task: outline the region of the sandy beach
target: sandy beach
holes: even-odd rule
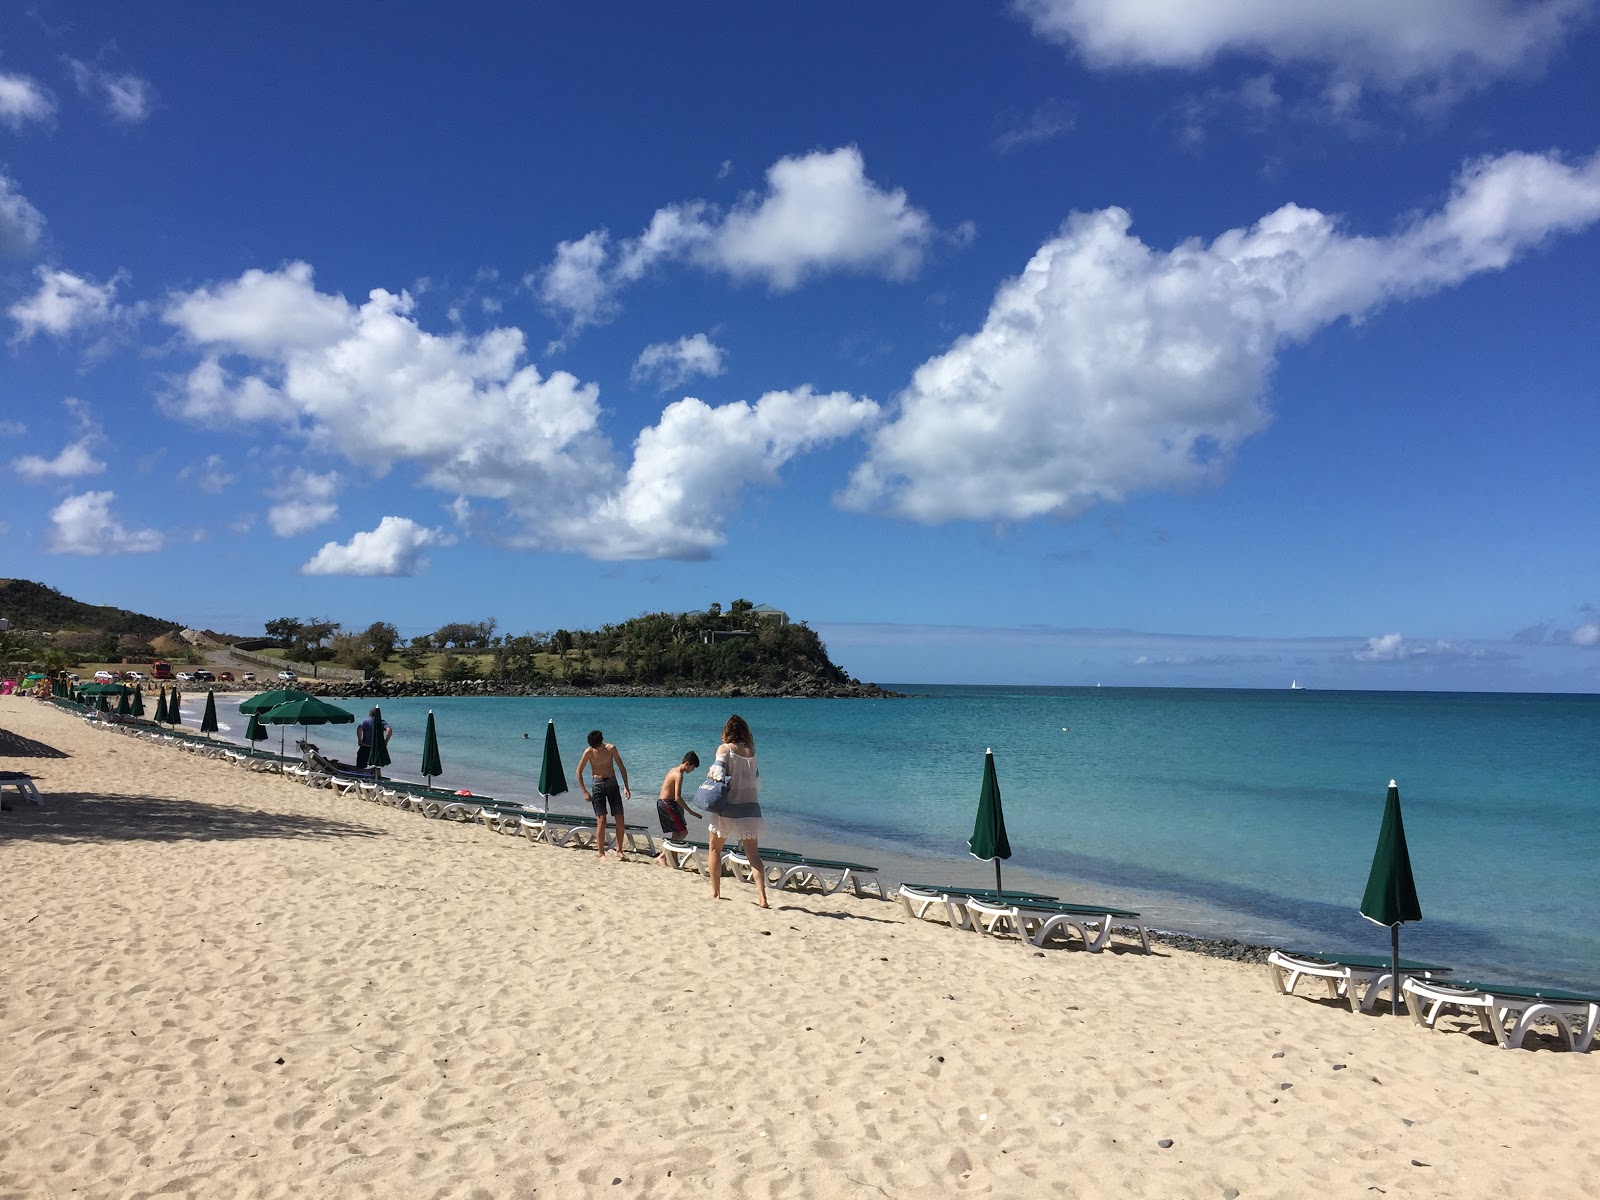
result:
[[[713,904],[705,879],[639,858],[623,863],[387,808],[111,733],[32,699],[0,697],[0,729],[62,753],[16,757],[0,745],[0,769],[30,772],[46,801],[0,814],[0,1197],[297,1196],[1211,1197],[1600,1195],[1600,1054],[1572,1055],[1544,1036],[1508,1052],[1451,1018],[1437,1031],[1270,989],[1265,970],[1178,951],[1040,952],[909,919],[895,903],[774,891],[769,912],[738,882]],[[652,802],[638,794],[629,817],[647,820]]]

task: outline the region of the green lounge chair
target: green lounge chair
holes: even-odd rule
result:
[[[1325,981],[1329,999],[1344,999],[1352,1013],[1373,1011],[1380,993],[1392,986],[1392,961],[1389,955],[1370,955],[1285,948],[1275,950],[1268,956],[1268,964],[1275,990],[1290,996],[1301,978],[1321,979]],[[1415,975],[1426,977],[1449,973],[1449,967],[1403,959],[1399,963],[1402,979]]]
[[[1531,1025],[1553,1021],[1570,1050],[1583,1053],[1590,1049],[1600,1028],[1600,997],[1555,989],[1477,982],[1465,979],[1445,981],[1406,976],[1401,987],[1414,1023],[1433,1029],[1441,1013],[1451,1008],[1474,1014],[1483,1032],[1492,1033],[1501,1049],[1518,1049]]]

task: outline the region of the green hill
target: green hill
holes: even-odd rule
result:
[[[67,631],[100,633],[115,636],[130,635],[147,641],[183,627],[182,622],[158,618],[107,605],[89,605],[66,596],[55,589],[36,582],[14,579],[0,579],[0,616],[9,621],[14,630],[50,633]]]

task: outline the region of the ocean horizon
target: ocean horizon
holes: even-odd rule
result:
[[[1002,865],[1007,883],[1139,909],[1155,928],[1262,943],[1385,953],[1389,934],[1358,915],[1390,778],[1398,781],[1424,920],[1401,927],[1402,952],[1488,979],[1600,990],[1600,939],[1591,920],[1600,903],[1600,781],[1592,767],[1600,736],[1600,695],[1562,694],[886,684],[906,699],[494,697],[393,698],[380,703],[394,728],[392,775],[417,779],[425,714],[435,712],[448,788],[534,803],[546,720],[554,720],[569,781],[591,728],[600,728],[624,755],[634,793],[628,820],[655,823],[653,807],[662,775],[691,748],[707,763],[729,712],[745,715],[756,735],[770,845],[842,852],[885,867],[886,879],[931,878],[992,885],[993,866],[966,855],[986,749],[994,750],[1014,858]],[[353,726],[325,726],[308,731],[328,756],[354,759]],[[240,738],[246,718],[224,704],[225,736]],[[584,810],[574,786],[551,805],[566,812]],[[363,716],[374,700],[335,701]]]

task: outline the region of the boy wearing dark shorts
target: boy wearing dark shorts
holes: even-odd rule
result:
[[[601,731],[596,729],[587,736],[588,747],[581,757],[577,770],[577,780],[585,798],[591,802],[596,818],[596,845],[600,859],[605,859],[607,818],[609,814],[615,825],[615,847],[619,861],[624,857],[624,827],[623,798],[631,799],[627,771],[616,746],[605,742]],[[592,788],[585,785],[583,775],[586,768],[592,773]],[[621,790],[616,779],[619,774],[621,778]]]
[[[656,807],[662,833],[665,838],[682,842],[687,836],[687,827],[682,813],[687,812],[699,819],[701,815],[693,810],[683,798],[683,784],[685,777],[699,766],[699,758],[693,750],[686,752],[681,763],[668,771],[663,781]],[[655,859],[660,865],[670,866],[664,849]]]

